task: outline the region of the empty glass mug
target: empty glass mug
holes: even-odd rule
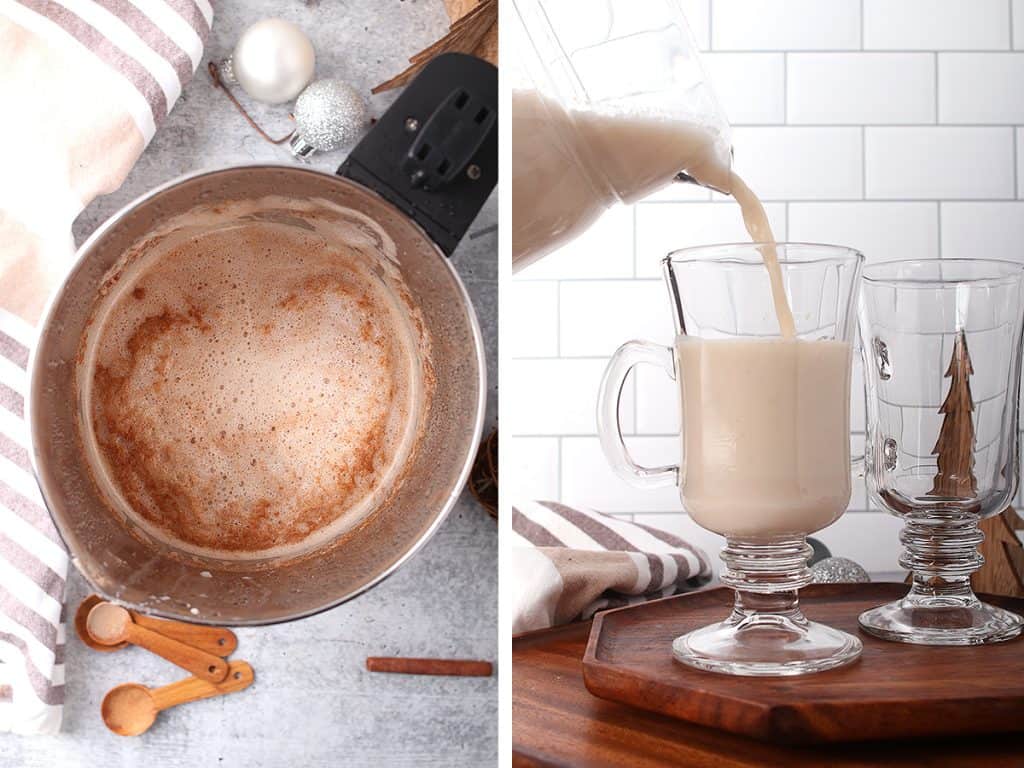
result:
[[[796,336],[782,337],[761,244],[736,244],[683,249],[664,258],[663,267],[675,319],[676,340],[673,348],[641,341],[629,341],[616,352],[606,369],[598,409],[598,428],[606,458],[621,477],[640,487],[678,484],[684,509],[697,524],[726,537],[721,581],[736,590],[733,613],[722,622],[681,635],[672,645],[676,660],[702,669],[741,675],[796,675],[845,665],[859,656],[862,644],[855,636],[805,619],[799,607],[798,590],[810,582],[806,536],[831,524],[847,509],[851,487],[849,419],[851,359],[857,294],[863,256],[852,249],[826,245],[777,244],[781,280],[793,314]],[[623,443],[617,405],[628,372],[640,362],[660,367],[678,384],[681,420],[681,459],[679,465],[652,468],[636,465]]]
[[[1015,614],[979,601],[971,589],[970,575],[981,566],[979,520],[1001,512],[1011,503],[1018,485],[1018,412],[1024,308],[1024,264],[978,259],[943,259],[876,264],[865,269],[859,316],[867,398],[867,431],[865,461],[869,493],[878,504],[903,519],[901,565],[912,572],[912,585],[906,598],[862,613],[859,624],[866,632],[888,640],[933,645],[970,645],[1009,639],[1020,633],[1023,619]]]

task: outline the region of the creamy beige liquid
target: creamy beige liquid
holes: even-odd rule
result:
[[[754,242],[775,243],[763,206],[744,181],[724,164],[715,146],[715,137],[701,126],[659,116],[565,110],[562,106],[534,91],[512,91],[513,269],[520,269],[577,237],[609,206],[618,200],[630,205],[671,182],[683,170],[703,184],[732,194],[741,209],[745,225]],[[770,279],[774,305],[782,336],[795,336],[794,322],[785,292],[775,247],[761,248]]]
[[[676,341],[683,425],[681,490],[686,511],[700,526],[726,536],[764,536],[811,533],[830,525],[844,512],[850,497],[849,432],[850,348],[847,342],[828,340],[774,339],[753,340],[731,339],[704,340],[681,336]]]
[[[561,105],[534,91],[512,91],[513,266],[516,270],[555,250],[583,232],[609,206],[619,200],[630,205],[671,182],[678,171],[687,170],[718,189],[726,189],[730,171],[717,159],[713,137],[699,126],[665,118],[582,111],[567,112]]]
[[[782,337],[795,338],[795,323],[784,286],[773,233],[763,206],[758,198],[735,172],[730,172],[729,182],[726,188],[740,206],[745,226],[753,242],[767,244],[760,248],[769,277],[774,308]]]

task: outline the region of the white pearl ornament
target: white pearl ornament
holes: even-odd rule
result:
[[[302,30],[290,22],[276,18],[268,18],[255,23],[243,32],[234,50],[230,64],[233,76],[248,95],[257,100],[270,104],[278,104],[290,101],[300,94],[313,77],[315,69],[315,53],[312,43]]]

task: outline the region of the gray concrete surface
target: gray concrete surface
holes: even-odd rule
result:
[[[118,737],[105,730],[98,704],[109,687],[128,680],[161,686],[183,676],[177,668],[136,648],[105,655],[86,649],[70,630],[67,651],[67,698],[63,733],[55,737],[0,736],[0,765],[32,768],[172,766],[314,767],[319,766],[487,766],[497,760],[497,679],[457,679],[372,675],[363,668],[367,654],[497,658],[497,526],[466,493],[442,528],[421,553],[389,580],[346,606],[303,621],[273,627],[240,630],[237,656],[252,662],[257,680],[248,691],[222,699],[194,703],[163,713],[149,733],[137,738]],[[312,36],[318,54],[317,75],[343,77],[363,92],[401,69],[407,56],[438,38],[447,25],[441,0],[332,0],[297,2],[219,0],[206,56],[216,60],[228,54],[243,28],[262,17],[279,16],[295,21]],[[204,63],[122,188],[90,205],[74,226],[78,242],[116,210],[154,186],[191,170],[262,161],[290,162],[288,151],[263,142],[211,85]],[[488,350],[489,388],[488,430],[496,415],[497,286],[496,233],[487,232],[463,243],[453,259],[467,284],[481,320]],[[256,106],[254,112],[274,135],[288,132],[288,109]],[[479,233],[497,222],[496,198],[492,198],[470,231]],[[313,166],[330,172],[342,162],[343,152],[314,156]],[[74,607],[87,591],[76,572],[69,582],[69,604]],[[394,97],[371,98],[371,113],[380,114]]]

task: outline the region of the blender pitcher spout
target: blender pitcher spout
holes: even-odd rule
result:
[[[674,182],[689,183],[704,187],[723,194],[730,194],[729,190],[721,188],[709,182],[703,182],[683,171],[677,173],[673,180]]]
[[[699,179],[684,170],[679,172],[674,176],[673,181],[677,183],[689,183],[709,189],[722,194],[731,195],[731,190],[727,188],[725,184],[718,183],[711,178]],[[734,157],[734,149],[730,147],[727,151],[723,152],[719,148],[719,161],[722,167],[727,170],[731,168]],[[722,136],[728,136],[728,124],[722,117],[723,122],[719,130]],[[725,181],[728,175],[720,180]]]

